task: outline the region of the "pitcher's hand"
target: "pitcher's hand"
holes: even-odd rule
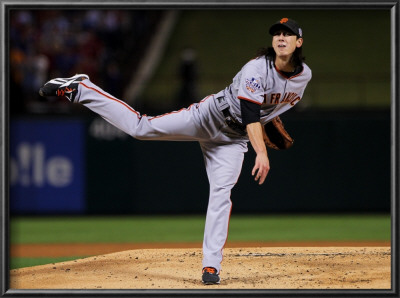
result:
[[[269,163],[269,159],[266,152],[261,152],[263,153],[258,153],[256,157],[255,164],[252,171],[252,176],[255,176],[255,181],[259,181],[259,185],[263,184],[269,171],[270,167]]]

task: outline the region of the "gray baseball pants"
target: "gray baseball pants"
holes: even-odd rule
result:
[[[224,119],[215,102],[215,95],[210,95],[199,102],[181,110],[153,117],[142,115],[127,104],[101,89],[89,80],[84,80],[79,85],[75,101],[85,106],[102,117],[109,122],[129,135],[140,140],[199,141],[202,150],[210,186],[209,199],[204,232],[203,247],[203,267],[213,267],[220,271],[223,254],[223,249],[227,239],[229,222],[232,207],[231,196],[231,190],[239,178],[245,153],[248,149],[247,144],[248,138],[236,134],[225,124]]]

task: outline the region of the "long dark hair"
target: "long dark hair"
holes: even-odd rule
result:
[[[300,48],[296,48],[292,55],[290,63],[291,62],[295,67],[299,66],[302,66],[302,64],[305,60],[305,58],[302,53],[302,47],[298,47]],[[266,47],[259,49],[256,55],[256,57],[264,56],[269,57],[270,57],[272,61],[275,61],[276,54],[273,48],[274,47],[269,47],[265,48]]]

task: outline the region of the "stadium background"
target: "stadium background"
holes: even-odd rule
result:
[[[84,237],[62,239],[74,221],[80,224],[73,231],[91,231],[86,216],[101,216],[102,222],[116,221],[114,216],[143,221],[128,224],[137,228],[148,225],[149,215],[155,216],[153,222],[174,222],[173,231],[182,224],[181,218],[199,218],[202,224],[207,206],[208,184],[200,149],[197,143],[143,142],[130,138],[84,108],[59,99],[44,100],[36,94],[41,84],[53,77],[67,77],[76,73],[87,73],[96,84],[135,107],[143,114],[158,114],[178,109],[226,87],[245,62],[252,58],[260,47],[269,45],[268,25],[285,15],[300,22],[304,32],[306,62],[313,71],[313,77],[301,102],[282,117],[286,127],[295,138],[295,146],[286,152],[270,151],[271,171],[264,186],[257,186],[250,175],[254,154],[250,146],[244,162],[242,174],[232,194],[234,220],[236,215],[251,225],[255,218],[275,218],[282,228],[282,219],[312,213],[317,220],[307,227],[312,235],[312,226],[321,222],[320,214],[335,214],[342,218],[361,218],[346,239],[356,239],[360,230],[373,226],[376,221],[383,222],[380,230],[371,231],[369,240],[390,240],[390,12],[382,10],[190,10],[16,10],[11,11],[9,17],[9,54],[10,58],[9,95],[10,124],[9,193],[11,228],[11,243],[84,241]],[[57,238],[50,229],[63,215],[60,225],[66,230],[57,230]],[[115,241],[136,241],[128,231]],[[261,233],[252,240],[262,239],[269,230],[257,229]],[[157,228],[153,226],[153,236],[149,241],[157,240]],[[39,239],[28,235],[48,235],[48,239]],[[201,241],[201,226],[196,232],[197,240]],[[311,239],[321,239],[321,233]],[[365,214],[370,224],[365,225]],[[94,241],[106,241],[100,237]]]

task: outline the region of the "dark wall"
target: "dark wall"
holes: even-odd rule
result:
[[[251,173],[255,156],[250,144],[243,166],[242,173],[236,186],[231,193],[235,213],[266,212],[385,212],[390,210],[390,111],[372,112],[287,113],[282,118],[288,131],[292,134],[295,140],[295,145],[287,151],[279,151],[269,150],[271,169],[266,182],[261,186],[254,182]],[[120,133],[97,117],[88,122],[87,155],[87,212],[93,214],[104,213],[194,213],[206,211],[208,196],[208,182],[199,145],[195,142],[178,142],[138,141]],[[93,135],[93,120],[97,124],[99,133]]]
[[[209,188],[201,150],[197,142],[178,142],[138,141],[121,132],[100,118],[82,118],[78,119],[47,117],[13,119],[10,131],[10,158],[8,164],[10,171],[10,205],[12,214],[50,214],[54,213],[107,214],[135,213],[140,214],[157,214],[205,213],[207,206]],[[313,113],[299,113],[289,111],[282,116],[285,126],[295,140],[295,145],[287,151],[269,150],[271,169],[266,181],[261,187],[251,177],[255,154],[250,144],[243,166],[242,173],[232,193],[234,213],[277,212],[386,212],[390,211],[391,155],[390,111],[381,112]]]

